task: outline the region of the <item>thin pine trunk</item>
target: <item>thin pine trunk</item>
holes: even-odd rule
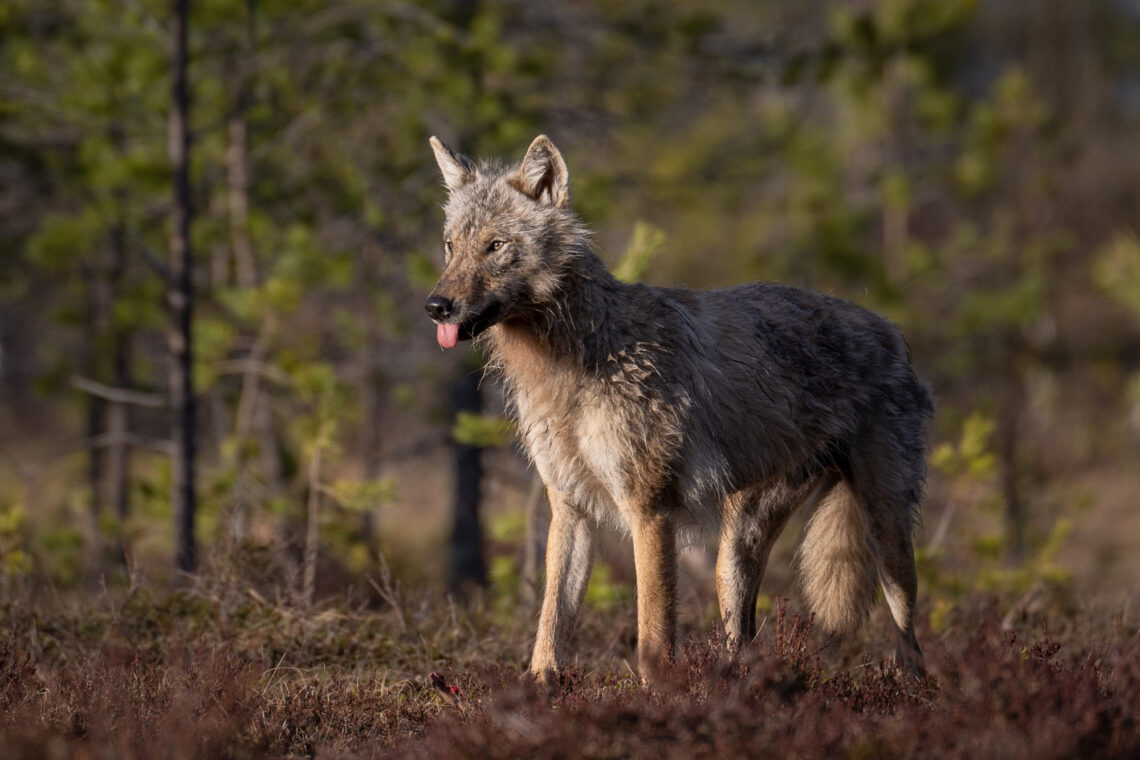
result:
[[[550,519],[549,510],[546,506],[545,488],[540,478],[535,474],[525,508],[525,520],[524,553],[520,593],[523,604],[529,607],[535,606],[540,598],[539,587],[539,573],[544,564],[547,536]]]
[[[363,425],[360,438],[362,465],[362,476],[365,481],[377,481],[382,472],[381,447],[382,443],[381,424],[383,417],[383,394],[384,378],[381,369],[381,360],[383,353],[383,336],[378,320],[367,320],[364,348],[359,353],[360,364],[358,370]],[[378,286],[374,262],[371,257],[377,250],[370,246],[361,246],[356,262],[359,290],[362,306],[370,303],[370,298]],[[371,562],[378,562],[380,553],[378,541],[377,512],[376,508],[369,508],[360,515],[359,531],[361,541],[365,547]]]
[[[455,488],[453,524],[450,546],[450,563],[449,584],[453,591],[463,593],[474,587],[486,586],[487,574],[483,551],[479,517],[483,471],[482,448],[456,442],[454,449],[455,473]],[[480,373],[467,371],[457,379],[453,388],[453,411],[481,412],[482,404],[479,387]]]
[[[1014,565],[1021,563],[1025,558],[1027,548],[1026,529],[1028,519],[1021,487],[1022,465],[1020,447],[1021,422],[1024,400],[1022,381],[1016,358],[1011,358],[1004,383],[1002,408],[998,416],[997,445],[1000,468],[1000,483],[1005,506],[1006,538],[1006,550],[1007,560]]]
[[[89,394],[86,398],[87,475],[89,498],[89,528],[90,534],[86,559],[88,576],[94,588],[103,572],[103,538],[101,532],[103,505],[103,478],[105,459],[105,451],[95,443],[104,430],[107,404],[104,399]],[[85,370],[90,376],[95,374],[93,355],[95,319],[89,314],[85,331],[85,344],[90,355],[84,361]]]
[[[252,243],[249,235],[248,220],[248,200],[247,129],[245,117],[245,105],[246,97],[244,91],[237,95],[237,102],[228,121],[226,157],[227,193],[230,239],[237,284],[242,287],[253,287],[256,283],[256,269]]]
[[[130,514],[130,494],[129,490],[131,450],[126,441],[130,419],[129,406],[121,402],[112,402],[108,410],[107,427],[115,442],[108,451],[108,470],[110,478],[110,502],[120,523],[126,522]],[[111,231],[111,266],[108,274],[109,294],[109,308],[113,308],[122,291],[128,259],[126,223],[120,220]],[[111,323],[112,341],[112,385],[117,388],[126,389],[132,387],[130,337],[125,328]],[[120,196],[117,200],[125,206],[125,199]],[[125,558],[126,548],[124,544],[121,552]]]
[[[379,338],[370,335],[368,348],[364,352],[366,365],[361,391],[364,425],[362,447],[362,476],[365,481],[374,481],[380,478],[382,465],[380,454],[381,443],[380,423],[382,415],[381,385],[382,381],[377,364],[378,346]],[[360,538],[367,551],[370,561],[376,562],[379,558],[378,529],[375,508],[369,508],[360,515]]]
[[[174,200],[171,220],[169,305],[171,312],[171,325],[168,342],[171,361],[170,380],[170,399],[172,410],[172,501],[175,516],[176,568],[183,573],[193,573],[197,566],[197,548],[194,534],[196,505],[195,482],[195,402],[192,368],[193,346],[192,317],[193,300],[192,277],[192,255],[190,233],[192,214],[189,168],[190,137],[189,132],[189,96],[187,80],[187,42],[189,7],[188,0],[174,0],[173,6],[175,43],[172,65],[172,99],[168,125],[168,148],[173,171]]]
[[[303,575],[302,600],[305,605],[310,605],[314,599],[316,569],[319,544],[320,473],[321,457],[321,446],[316,444],[310,462],[307,525],[303,559]]]
[[[245,37],[236,57],[228,66],[230,78],[235,84],[227,125],[227,141],[225,157],[230,248],[237,285],[242,288],[255,288],[258,280],[255,252],[249,230],[249,151],[247,113],[250,97],[250,72],[254,69],[256,52],[256,1],[247,0]],[[261,475],[271,491],[277,491],[280,486],[280,471],[274,438],[272,415],[262,391],[259,368],[264,362],[269,343],[274,337],[276,323],[271,314],[267,314],[254,341],[248,369],[243,375],[236,417],[235,434],[241,451],[247,451],[246,444],[253,437],[257,437]],[[237,463],[237,481],[231,526],[232,536],[240,540],[248,524],[253,485],[251,475],[252,459],[242,457]]]
[[[897,286],[903,283],[907,275],[905,255],[909,239],[909,204],[906,198],[897,195],[898,191],[888,189],[887,195],[883,200],[882,223],[882,247],[884,262],[884,270],[890,283]],[[900,168],[906,166],[906,125],[905,121],[906,91],[902,57],[897,57],[888,62],[884,76],[884,108],[887,116],[889,128],[883,159],[887,168]]]

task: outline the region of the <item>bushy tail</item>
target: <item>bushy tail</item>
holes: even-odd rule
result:
[[[803,591],[817,624],[832,632],[848,632],[858,627],[867,616],[874,599],[876,576],[876,564],[868,516],[848,486],[842,481],[824,495],[807,525],[799,552]]]

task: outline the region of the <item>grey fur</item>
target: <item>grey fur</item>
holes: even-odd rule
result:
[[[459,335],[484,341],[507,386],[523,441],[549,491],[554,512],[548,553],[546,593],[531,670],[543,677],[557,669],[589,574],[592,525],[607,522],[629,530],[633,537],[638,578],[639,662],[644,671],[670,655],[675,634],[675,541],[679,532],[714,531],[719,535],[718,594],[729,639],[744,642],[755,633],[755,599],[770,546],[790,513],[805,501],[819,501],[800,550],[805,594],[821,625],[841,631],[859,624],[871,603],[876,574],[882,583],[898,630],[900,657],[917,673],[923,661],[912,629],[916,582],[911,538],[922,493],[931,399],[911,368],[906,344],[895,326],[859,306],[811,291],[763,282],[709,292],[620,283],[589,248],[589,233],[569,209],[569,176],[561,156],[546,136],[538,137],[519,166],[477,165],[431,139],[450,194],[445,207],[446,268],[432,296],[449,300],[452,310],[440,321],[459,325]]]

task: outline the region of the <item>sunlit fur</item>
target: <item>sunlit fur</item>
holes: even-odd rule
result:
[[[639,666],[649,672],[671,655],[675,633],[676,545],[687,535],[712,532],[720,538],[716,586],[729,641],[746,643],[755,633],[755,601],[771,545],[791,513],[805,503],[816,505],[800,549],[804,593],[818,623],[831,630],[850,630],[864,619],[880,579],[898,631],[899,657],[914,672],[922,671],[922,657],[912,629],[916,582],[911,540],[925,476],[926,432],[933,405],[912,370],[904,340],[891,323],[851,303],[802,289],[760,282],[711,292],[619,283],[590,249],[588,232],[569,208],[569,174],[559,152],[545,136],[538,137],[520,165],[475,164],[432,139],[447,188],[445,235],[452,249],[434,295],[454,303],[450,321],[485,343],[505,383],[525,446],[547,487],[553,512],[547,555],[546,591],[530,670],[545,678],[565,662],[567,641],[590,574],[593,529],[599,524],[618,525],[633,537],[638,596]]]

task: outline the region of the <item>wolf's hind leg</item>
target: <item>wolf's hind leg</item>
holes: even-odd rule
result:
[[[720,535],[716,566],[716,581],[718,600],[728,646],[737,647],[751,640],[755,634],[755,605],[767,558],[767,548],[756,545],[756,538],[763,544],[767,543],[754,531],[742,525],[740,520],[729,521],[727,516]]]
[[[925,473],[924,449],[893,434],[881,430],[874,432],[864,440],[854,456],[854,486],[868,516],[872,545],[875,551],[878,575],[896,632],[895,662],[917,677],[925,675],[924,658],[915,635],[914,622],[917,594],[917,579],[913,543],[914,526]],[[915,425],[915,440],[921,441],[922,425]]]
[[[738,647],[749,642],[756,634],[756,601],[771,549],[792,513],[822,489],[818,482],[795,488],[784,485],[740,491],[726,499],[717,556],[716,575],[718,600],[728,645]]]
[[[879,550],[878,570],[881,584],[895,626],[897,643],[895,655],[895,662],[917,677],[925,675],[924,658],[915,636],[914,617],[917,594],[917,577],[912,540],[911,522],[907,511],[902,510],[892,513],[875,515],[871,520]]]
[[[568,505],[564,497],[549,489],[552,512],[546,555],[546,571],[544,596],[534,649],[529,668],[530,673],[547,680],[565,661],[565,648],[588,584],[593,558],[593,527],[582,513]]]

